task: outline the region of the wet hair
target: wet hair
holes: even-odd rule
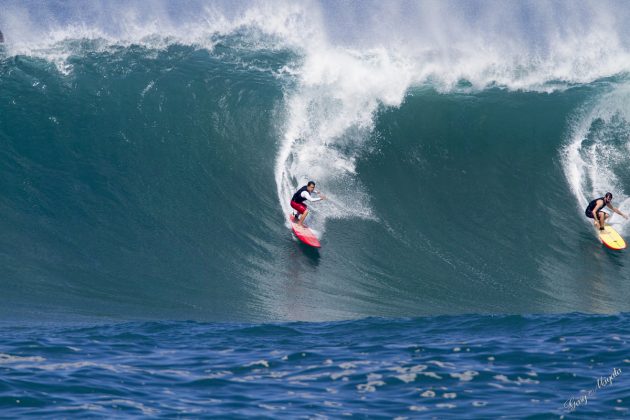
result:
[[[612,200],[613,196],[612,193],[608,192],[605,194],[605,198],[607,198],[611,200]]]
[[[309,181],[307,184],[307,186],[311,186],[311,185],[315,186],[315,182],[313,181]]]

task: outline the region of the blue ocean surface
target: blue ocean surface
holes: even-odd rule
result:
[[[628,416],[628,330],[630,266],[628,252],[605,249],[584,211],[590,200],[613,192],[610,223],[624,238],[630,234],[630,121],[630,7],[623,1],[336,1],[0,0],[0,239],[0,417],[206,417],[335,418],[347,415],[372,418],[616,418]],[[312,179],[328,200],[309,203],[308,223],[323,244],[320,250],[303,245],[292,234],[288,221],[292,193]]]
[[[55,418],[83,417],[302,418],[337,418],[347,416],[366,418],[559,418],[570,417],[619,418],[628,416],[630,375],[628,353],[629,315],[608,316],[569,314],[530,316],[444,316],[408,319],[367,318],[362,320],[315,323],[240,324],[230,323],[164,322],[125,323],[85,326],[0,327],[0,409],[3,417],[44,416]]]

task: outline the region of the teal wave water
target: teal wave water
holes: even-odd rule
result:
[[[206,52],[184,47],[174,47],[153,57],[151,51],[128,49],[76,59],[72,76],[63,76],[47,63],[18,56],[4,63],[3,89],[8,106],[2,117],[3,164],[9,172],[3,183],[3,224],[8,233],[3,238],[5,278],[10,301],[44,306],[71,307],[90,313],[158,314],[172,309],[213,312],[211,301],[235,302],[249,293],[243,283],[249,251],[258,251],[251,232],[266,233],[260,221],[252,218],[265,204],[265,195],[257,192],[272,189],[260,175],[274,158],[272,114],[260,112],[278,105],[282,93],[273,77],[263,72],[232,80],[242,70]],[[268,212],[278,204],[273,194],[267,194]],[[137,69],[127,75],[127,64]]]
[[[157,32],[152,25],[110,26],[63,4],[54,20],[42,20],[48,39],[36,40],[41,33],[19,30],[21,4],[12,2],[2,23],[6,40],[0,66],[0,161],[3,171],[0,194],[2,317],[11,318],[187,319],[221,321],[331,320],[377,316],[391,317],[473,313],[612,313],[629,310],[627,255],[603,249],[582,211],[589,199],[613,190],[616,205],[628,214],[628,81],[623,65],[627,51],[622,41],[591,51],[589,40],[575,34],[558,42],[552,30],[523,45],[521,53],[499,61],[506,46],[497,40],[486,55],[469,55],[476,44],[448,31],[453,49],[401,51],[408,43],[386,49],[392,37],[376,46],[360,25],[347,33],[325,32],[334,6],[321,3],[319,21],[308,24],[299,6],[274,8],[250,3],[226,16],[200,31],[186,12]],[[314,204],[309,222],[322,240],[321,252],[303,247],[292,237],[286,221],[291,193],[312,178],[331,200]],[[488,3],[479,2],[479,8],[453,17],[470,30],[473,21],[489,19]],[[502,11],[523,25],[543,25],[536,9]],[[583,54],[563,56],[564,47],[582,41]],[[627,236],[626,222],[617,215],[611,223]],[[444,19],[450,5],[437,7],[433,14]],[[597,10],[605,15],[617,10],[610,4]],[[583,19],[592,9],[570,12]],[[503,34],[507,27],[499,26],[489,32]],[[273,14],[282,25],[265,21]]]

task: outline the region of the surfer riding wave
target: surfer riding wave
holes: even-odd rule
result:
[[[585,211],[586,217],[594,219],[594,224],[596,228],[599,228],[599,230],[604,230],[605,222],[608,218],[609,214],[601,210],[606,206],[609,207],[613,212],[617,213],[627,219],[629,218],[617,208],[612,205],[612,200],[613,196],[611,192],[607,192],[604,197],[597,198],[591,201]]]
[[[305,202],[308,201],[314,202],[322,200],[326,200],[326,196],[315,189],[315,182],[309,181],[306,185],[297,190],[293,196],[290,203],[291,207],[298,213],[293,216],[295,220],[301,227],[309,211]],[[315,198],[311,195],[314,192],[320,196]]]

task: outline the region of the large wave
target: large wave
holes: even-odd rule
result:
[[[608,311],[626,307],[622,295],[612,295],[603,279],[584,297],[571,289],[574,278],[618,278],[626,273],[616,258],[610,268],[603,259],[594,267],[577,264],[601,253],[575,207],[602,190],[614,189],[623,210],[627,211],[625,80],[630,64],[626,8],[618,2],[418,2],[149,2],[4,2],[0,22],[6,41],[1,53],[2,157],[7,173],[3,186],[4,262],[8,309],[93,315],[219,319],[335,319],[374,315],[415,315],[454,312]],[[326,237],[322,254],[297,248],[284,224],[291,193],[311,178],[332,200],[314,205],[310,223]]]

